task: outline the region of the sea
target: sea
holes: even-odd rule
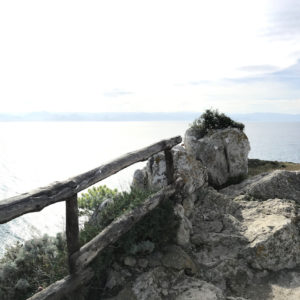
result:
[[[158,141],[178,135],[183,136],[190,122],[156,122],[151,122],[14,122],[0,122],[0,202],[4,199],[44,186],[55,181],[64,180],[99,166],[124,154],[142,148]],[[245,122],[245,132],[249,139],[251,147],[249,157],[267,160],[287,161],[300,163],[300,122],[287,122],[283,123],[269,122]],[[42,211],[25,215],[0,226],[0,258],[7,248],[18,241],[23,242],[28,239],[41,236],[45,234],[52,235],[65,230],[65,208],[64,203],[58,203],[46,208]],[[146,163],[138,163],[101,182],[109,187],[124,190],[129,188],[133,173],[137,169],[143,167]]]

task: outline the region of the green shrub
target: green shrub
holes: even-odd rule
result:
[[[21,300],[26,299],[37,292],[40,287],[44,288],[52,283],[65,277],[68,273],[66,241],[64,234],[58,234],[54,238],[46,235],[42,238],[34,239],[27,241],[23,244],[19,243],[6,251],[5,255],[0,261],[0,300]],[[99,292],[99,287],[103,287],[107,276],[106,272],[111,264],[122,256],[130,254],[139,255],[144,255],[167,244],[172,241],[178,226],[177,218],[174,214],[173,207],[173,201],[169,199],[165,201],[143,218],[128,232],[121,237],[115,244],[108,247],[98,256],[92,264],[95,273],[95,277],[89,289],[87,299],[93,299],[93,291]],[[133,189],[128,192],[118,192],[103,186],[90,189],[79,197],[79,207],[91,217],[80,232],[81,245],[85,244],[123,213],[142,204],[154,191]],[[92,214],[104,200],[109,198],[113,199],[97,214]]]
[[[80,207],[88,207],[83,203],[88,199],[89,203],[93,203],[95,208],[87,213],[91,216],[89,221],[85,223],[84,228],[80,234],[81,244],[85,244],[106,227],[114,220],[122,214],[127,211],[136,207],[144,202],[153,192],[149,190],[132,189],[128,192],[117,192],[117,190],[111,190],[105,186],[104,187],[91,190],[90,188],[87,193],[82,197],[79,198]],[[105,199],[113,199],[99,212],[97,212],[100,205]],[[94,212],[93,216],[90,212]]]
[[[118,193],[117,189],[111,190],[113,189],[109,189],[106,185],[102,185],[104,186],[93,187],[89,189],[86,193],[82,193],[78,199],[78,206],[80,210],[81,208],[81,214],[89,214],[99,207],[100,204],[105,200],[110,198],[114,198]]]
[[[43,288],[60,279],[67,275],[68,271],[67,266],[66,242],[65,237],[61,234],[59,234],[55,237],[49,237],[45,235],[41,238],[34,239],[26,241],[24,244],[18,243],[14,246],[7,249],[5,255],[0,261],[0,299],[10,300],[12,299],[17,300],[26,299],[35,293],[36,293],[39,287]]]
[[[242,132],[244,129],[244,124],[233,121],[230,117],[227,116],[223,113],[219,113],[218,110],[207,109],[204,113],[191,124],[191,128],[193,128],[197,134],[198,138],[200,138],[204,136],[208,133],[209,130],[215,129],[236,128],[240,129]]]
[[[107,276],[107,272],[113,262],[119,262],[120,258],[129,255],[137,255],[142,256],[152,252],[154,249],[159,250],[169,243],[173,242],[176,233],[179,225],[178,218],[174,213],[174,200],[168,199],[162,203],[138,222],[133,228],[126,233],[115,243],[106,248],[95,260],[92,265],[95,272],[95,276],[89,288],[87,299],[99,299],[99,289],[104,288]],[[113,216],[118,217],[122,212],[139,205],[147,198],[150,192],[140,191],[135,190],[124,194],[119,195],[119,203],[108,208],[106,212],[101,213],[99,217],[99,222],[95,223],[86,223],[81,235],[82,242],[86,242],[92,238],[102,230],[108,222],[112,222]],[[133,194],[137,194],[141,197],[134,200],[134,203],[130,202],[130,206],[128,207],[128,201]],[[107,219],[106,214],[110,216]],[[100,216],[106,216],[102,219]]]

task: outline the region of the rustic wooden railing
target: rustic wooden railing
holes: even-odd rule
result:
[[[40,188],[31,192],[0,201],[0,225],[27,213],[39,211],[48,206],[61,201],[66,201],[66,232],[68,255],[69,272],[70,274],[61,280],[56,282],[28,299],[33,300],[41,300],[60,299],[71,294],[81,286],[90,281],[93,276],[93,272],[89,265],[98,254],[106,247],[116,241],[136,223],[144,216],[160,204],[163,200],[168,198],[174,194],[176,190],[172,184],[174,179],[174,169],[171,148],[180,143],[183,139],[179,136],[156,143],[134,152],[131,152],[95,169],[89,171],[61,182],[56,182],[46,187]],[[140,206],[124,214],[114,221],[94,238],[80,248],[79,239],[78,210],[77,193],[106,178],[135,163],[146,160],[153,155],[164,150],[166,161],[166,173],[168,186],[151,196]],[[72,299],[80,299],[80,296],[73,294]]]

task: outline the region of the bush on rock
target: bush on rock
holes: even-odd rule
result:
[[[191,124],[191,128],[197,133],[199,139],[207,134],[209,130],[215,129],[236,128],[240,129],[242,132],[244,128],[244,124],[237,122],[234,121],[223,113],[219,113],[217,109],[215,110],[211,109],[207,109],[204,113]]]

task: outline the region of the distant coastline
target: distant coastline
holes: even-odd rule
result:
[[[110,121],[114,122],[121,121],[125,122],[128,121],[191,121],[200,116],[202,112],[101,112],[97,113],[91,112],[30,112],[28,113],[0,113],[0,122],[97,122]],[[231,114],[227,114],[232,118],[238,121],[249,122],[300,122],[300,114],[261,113],[237,114]]]

